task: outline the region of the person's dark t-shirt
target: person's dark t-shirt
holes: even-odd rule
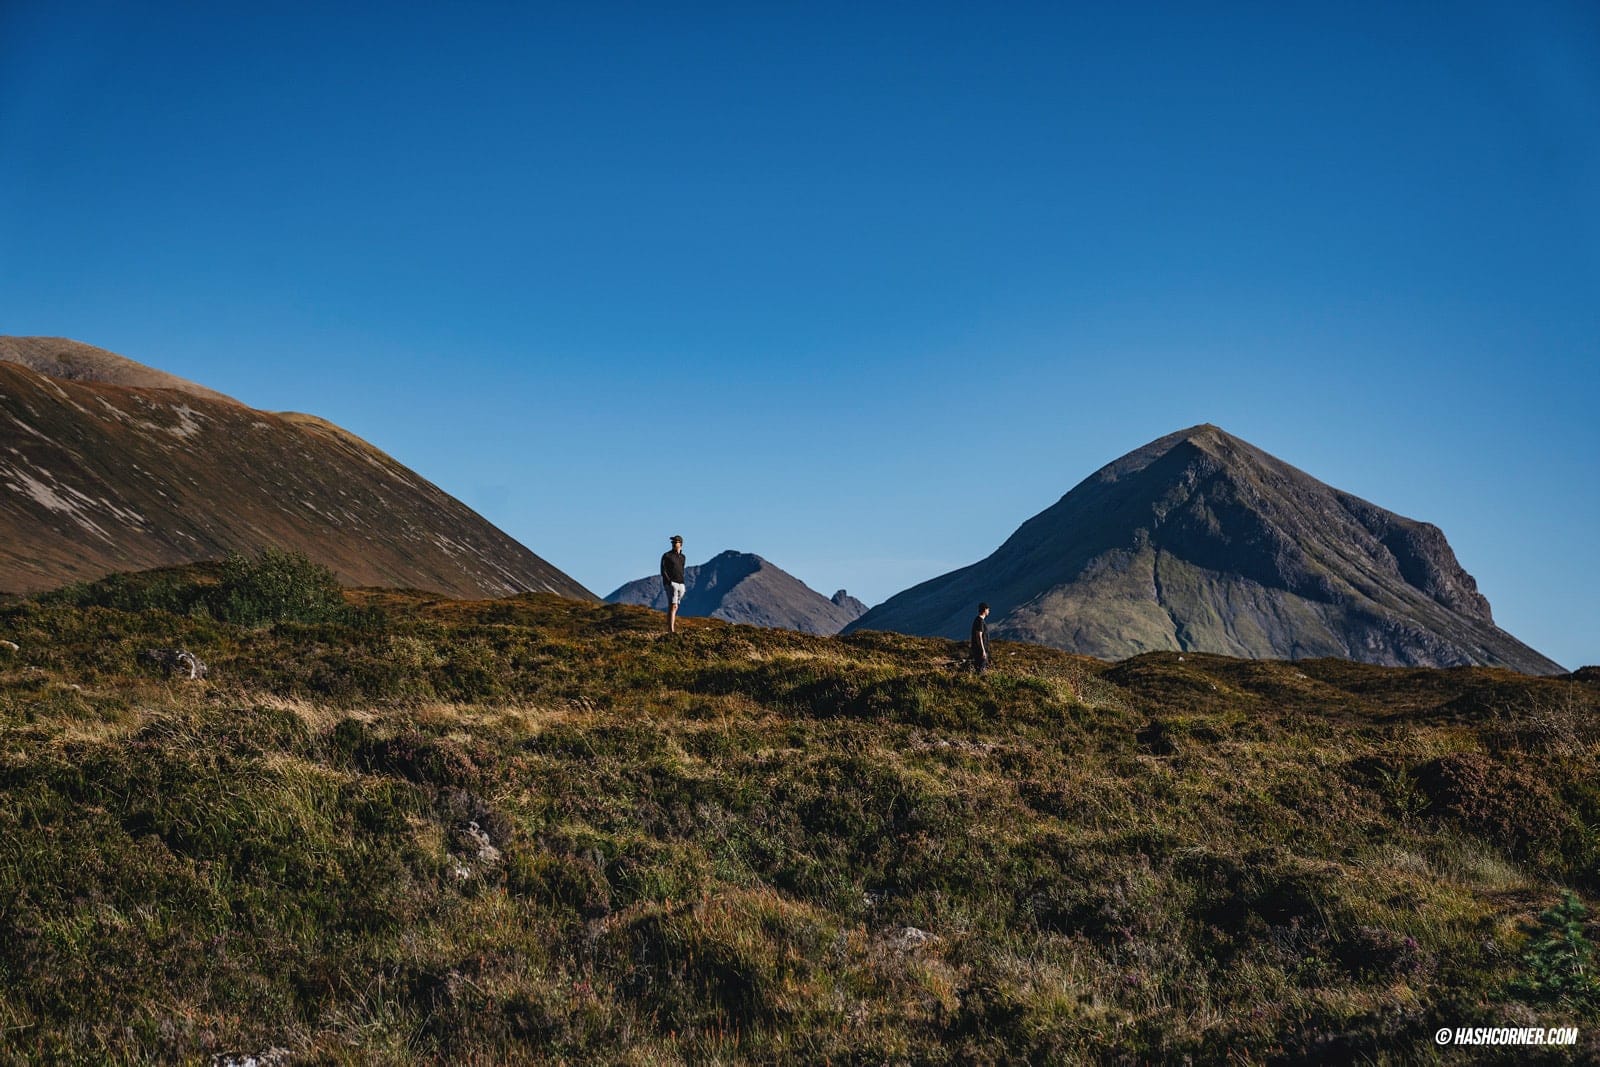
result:
[[[975,654],[981,653],[986,650],[986,620],[980,615],[974,618],[971,631],[971,645]]]
[[[685,582],[685,555],[679,551],[668,551],[661,557],[661,574],[664,580],[681,584]]]

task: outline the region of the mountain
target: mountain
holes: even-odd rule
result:
[[[1114,660],[1152,650],[1203,651],[1241,657],[1291,659],[1332,656],[1379,664],[1423,666],[1490,665],[1536,674],[1560,673],[1563,668],[1494,626],[1489,603],[1459,564],[1439,528],[1407,519],[1332,487],[1207,423],[1163,437],[1103,467],[1046,510],[1026,521],[991,557],[908,589],[872,609],[846,628],[965,638],[979,601],[991,603],[990,637],[1028,641]]]
[[[789,629],[814,634],[833,635],[867,609],[862,603],[841,590],[830,600],[758,555],[727,550],[701,565],[685,568],[686,590],[679,614],[695,617],[712,617],[738,623]],[[628,582],[605,598],[610,603],[641,605],[665,611],[667,603],[659,575]]]
[[[866,613],[869,609],[865,603],[849,594],[846,590],[840,589],[830,598],[830,602],[850,614],[852,619]]]
[[[33,592],[113,572],[188,563],[271,545],[297,550],[332,569],[345,584],[413,588],[473,599],[537,591],[594,600],[581,585],[503,533],[460,502],[357,436],[312,415],[258,411],[218,393],[100,349],[60,338],[0,338],[0,553],[0,591]]]
[[[231,397],[100,348],[63,338],[0,336],[0,361],[15,363],[56,379],[147,388],[170,389],[214,400],[236,403]]]

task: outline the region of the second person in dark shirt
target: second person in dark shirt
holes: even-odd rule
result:
[[[971,652],[974,670],[981,675],[987,671],[989,663],[989,652],[986,638],[987,630],[985,621],[990,609],[988,603],[980,603],[978,610],[971,627]]]

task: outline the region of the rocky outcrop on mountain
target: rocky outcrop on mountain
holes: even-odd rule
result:
[[[222,395],[97,348],[52,338],[0,338],[0,590],[25,594],[107,574],[194,562],[271,546],[296,550],[329,567],[347,585],[407,587],[465,598],[496,597],[532,590],[594,600],[580,584],[503,533],[456,499],[355,435],[314,416],[256,411]]]
[[[848,594],[846,590],[840,588],[830,599],[832,603],[851,615],[852,620],[864,614],[869,610],[868,605],[856,598]]]
[[[1537,674],[1559,673],[1561,667],[1495,626],[1488,603],[1436,527],[1405,518],[1334,488],[1208,423],[1169,435],[1110,463],[1021,527],[987,559],[905,590],[868,612],[849,627],[964,638],[979,601],[991,603],[990,637],[1029,641],[1105,658],[1121,658],[1152,650],[1191,650],[1243,657],[1291,659],[1332,656],[1379,664],[1428,666],[1491,665]]]
[[[732,622],[780,628],[825,635],[835,634],[866,608],[842,590],[831,600],[811,589],[801,581],[757,555],[730,550],[722,552],[704,564],[685,568],[685,595],[679,610],[683,616],[712,617]],[[628,582],[605,598],[607,602],[648,606],[664,611],[668,603],[659,576]]]

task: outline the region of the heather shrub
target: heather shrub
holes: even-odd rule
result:
[[[207,594],[206,601],[217,618],[241,625],[254,625],[290,621],[311,623],[335,620],[344,614],[345,606],[341,589],[331,570],[312,561],[302,553],[268,547],[254,557],[232,554],[222,564],[219,584]]]
[[[1523,973],[1514,984],[1515,989],[1535,999],[1554,1002],[1583,1011],[1600,1011],[1600,955],[1588,934],[1588,910],[1572,891],[1563,891],[1560,902],[1542,912],[1535,922],[1525,927],[1530,941],[1522,956]]]

